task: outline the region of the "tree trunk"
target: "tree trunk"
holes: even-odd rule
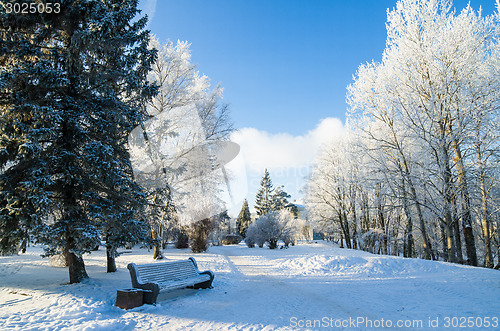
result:
[[[448,260],[450,262],[455,263],[457,262],[456,253],[455,241],[453,227],[453,223],[451,219],[450,215],[446,215],[445,227],[446,241],[446,245]]]
[[[26,253],[29,237],[26,233],[21,244],[22,254],[25,254]]]
[[[409,177],[408,180],[410,188],[411,195],[415,202],[415,207],[417,211],[417,215],[423,240],[424,252],[424,258],[428,260],[436,260],[432,249],[432,245],[427,234],[427,230],[420,203],[417,197],[417,193],[412,181]]]
[[[410,193],[410,198],[414,201],[421,232],[423,240],[424,252],[424,258],[428,260],[436,260],[432,250],[432,246],[428,236],[426,226],[421,207],[412,178],[411,179],[410,169],[407,162],[404,153],[400,150],[400,154],[403,162],[401,171],[403,178],[403,187],[405,184],[404,179],[405,177],[409,187]],[[407,216],[411,214],[406,196],[406,189],[404,189],[405,195],[405,201],[407,205],[408,211],[404,210]],[[411,224],[411,227],[413,230],[413,224]],[[411,223],[414,221],[411,219]],[[413,235],[411,232],[412,236],[413,241]],[[414,246],[414,243],[411,244]]]
[[[381,253],[385,255],[387,254],[387,245],[388,241],[387,239],[386,228],[385,219],[383,213],[383,208],[381,204],[379,204],[378,207],[378,215],[379,225],[382,232],[381,249],[382,249]]]
[[[65,230],[66,244],[63,253],[65,256],[69,271],[70,284],[79,283],[85,279],[89,278],[89,277],[85,269],[84,261],[82,255],[78,254],[73,251],[75,248],[75,239],[72,235],[71,228],[67,223]],[[75,212],[72,213],[68,211],[67,214],[69,218],[76,218],[81,217]],[[76,207],[76,202],[74,204]]]
[[[405,240],[404,253],[404,257],[410,257],[408,258],[414,257],[414,248],[413,229],[413,225],[411,217],[407,219],[407,224],[405,234]]]
[[[456,243],[454,239],[454,230],[453,226],[454,221],[452,215],[453,198],[452,181],[452,175],[450,167],[450,159],[445,139],[442,136],[440,149],[442,158],[441,163],[443,179],[444,207],[444,215],[446,235],[446,239],[448,255],[449,262],[457,263],[456,247]],[[443,135],[445,131],[444,126],[441,122],[441,124]]]
[[[64,229],[65,243],[64,252],[69,269],[70,284],[79,283],[88,277],[85,268],[83,257],[73,251],[76,245],[72,225],[78,223],[77,220],[81,220],[83,217],[77,201],[78,190],[76,189],[77,185],[74,177],[70,176],[62,186],[61,192],[63,199],[63,220],[67,223]],[[68,155],[75,151],[75,139],[74,135],[75,129],[74,124],[70,124],[70,118],[71,111],[69,111],[67,117],[62,124],[62,150],[68,151]],[[71,157],[66,155],[64,164],[68,167],[72,167],[76,161]],[[76,95],[75,88],[76,84],[70,84],[70,95]]]
[[[448,249],[447,240],[446,230],[446,226],[443,221],[444,220],[439,219],[440,228],[441,232],[441,238],[443,254],[444,261],[449,261]]]
[[[353,245],[353,249],[358,249],[358,245],[357,225],[356,203],[355,202],[355,193],[353,193],[353,196],[351,201],[351,205],[353,217],[353,229],[352,233]]]
[[[485,243],[485,267],[489,268],[493,268],[494,264],[491,245],[491,223],[489,215],[488,204],[488,194],[485,181],[486,173],[481,151],[479,144],[476,144],[476,153],[478,160],[479,174],[480,188],[481,200],[480,217],[482,229],[483,234]],[[499,260],[500,262],[500,255]]]
[[[158,236],[154,225],[151,229],[152,233],[152,238],[154,242],[154,251],[153,258],[156,260],[162,259],[164,258],[162,253],[161,246],[161,241],[162,240],[158,239]]]
[[[491,229],[489,217],[488,206],[488,202],[484,187],[484,177],[481,181],[481,216],[480,214],[481,219],[483,234],[485,242],[485,266],[488,268],[493,268],[494,264],[491,245]],[[500,262],[500,255],[499,260]]]
[[[72,252],[68,252],[67,254],[67,258],[69,267],[69,270],[70,284],[79,283],[83,281],[85,279],[89,278],[88,274],[86,272],[83,257]]]
[[[106,246],[107,266],[107,272],[109,273],[118,271],[117,270],[115,261],[116,253],[116,248],[108,246]]]
[[[455,194],[452,194],[453,199],[453,203],[454,209],[452,213],[453,217],[453,236],[455,241],[456,255],[456,262],[460,264],[464,263],[462,247],[461,233],[460,230],[458,213],[456,207],[457,209],[457,200]]]
[[[453,225],[453,229],[455,241],[456,253],[456,262],[462,264],[464,263],[462,248],[461,234],[459,224],[459,219],[455,217],[454,218]]]
[[[344,207],[343,216],[343,227],[344,235],[346,243],[346,247],[350,249],[352,248],[351,236],[350,235],[349,224],[346,211]]]
[[[361,226],[363,230],[362,232],[364,233],[369,231],[370,229],[370,216],[368,199],[368,195],[366,192],[362,194],[362,221],[363,219]]]
[[[458,186],[462,202],[462,212],[461,216],[467,257],[467,263],[473,266],[477,266],[478,264],[477,254],[474,235],[473,233],[472,222],[470,198],[465,168],[463,162],[463,158],[460,147],[456,139],[453,139],[452,146],[455,151],[456,164],[458,176]]]
[[[414,255],[413,249],[414,245],[413,232],[413,222],[409,206],[407,192],[404,178],[403,177],[402,184],[403,203],[403,207],[407,220],[405,231],[403,249],[403,257],[413,257]]]
[[[467,212],[468,215],[464,218],[462,222],[464,238],[466,247],[467,257],[467,264],[474,266],[478,266],[477,252],[476,248],[474,235],[473,230],[470,219],[471,219],[470,212]],[[463,221],[467,219],[467,221]]]

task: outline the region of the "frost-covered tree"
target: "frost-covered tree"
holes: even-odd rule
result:
[[[496,253],[500,264],[500,233],[499,224],[494,222],[495,214],[498,220],[498,210],[500,205],[498,190],[500,183],[500,121],[498,115],[490,112],[482,116],[475,119],[476,121],[472,135],[472,144],[475,158],[474,163],[475,167],[472,169],[473,177],[473,183],[476,188],[477,193],[473,200],[476,205],[475,212],[480,223],[484,240],[485,260],[485,267],[494,268],[494,244],[496,241]]]
[[[236,221],[236,225],[239,236],[240,235],[244,238],[246,237],[246,233],[248,228],[251,223],[251,216],[247,200],[245,199],[242,206],[241,210]]]
[[[307,203],[309,214],[319,227],[341,239],[352,238],[353,247],[358,236],[362,248],[381,253],[423,257],[477,265],[481,262],[476,253],[485,251],[485,266],[492,266],[494,248],[490,247],[499,234],[492,221],[499,204],[493,193],[498,184],[498,112],[500,104],[500,79],[499,14],[483,17],[469,6],[458,13],[452,10],[451,2],[438,0],[400,0],[394,10],[388,12],[388,34],[387,45],[380,63],[373,62],[360,66],[355,81],[347,90],[351,113],[346,139],[339,143],[327,145],[316,161],[316,166],[307,187]],[[358,137],[353,141],[349,139],[349,135]]]
[[[134,132],[129,142],[132,147],[134,169],[139,181],[148,191],[149,211],[146,217],[150,223],[152,236],[155,244],[154,257],[161,258],[161,235],[166,227],[170,229],[174,226],[186,226],[183,214],[192,214],[186,209],[192,209],[192,197],[205,194],[218,195],[217,187],[220,183],[213,174],[222,172],[213,157],[220,149],[220,142],[227,140],[232,128],[228,113],[228,107],[221,103],[222,89],[219,85],[212,89],[209,80],[205,75],[200,75],[191,61],[190,43],[180,41],[175,44],[169,41],[162,45],[156,38],[152,38],[149,48],[158,48],[158,57],[148,77],[149,82],[159,85],[159,92],[147,105],[147,112],[151,118]],[[175,213],[182,222],[172,223],[176,218],[170,213]],[[165,206],[173,204],[175,208],[166,209]],[[204,191],[195,194],[193,190]]]
[[[270,249],[277,249],[278,241],[282,240],[286,246],[294,242],[298,231],[293,218],[289,211],[285,210],[279,211],[272,211],[258,218],[252,223],[248,229],[245,241],[249,247],[253,247],[256,243],[261,248],[266,242]]]
[[[191,63],[191,55],[190,44],[186,41],[179,41],[175,44],[169,40],[162,44],[154,35],[151,39],[149,47],[152,49],[158,49],[158,57],[153,66],[148,78],[152,82],[159,84],[159,92],[151,101],[148,105],[148,111],[152,116],[172,109],[176,107],[180,107],[199,102],[204,103],[211,99],[218,99],[222,94],[222,87],[219,85],[212,89],[209,78],[205,75],[200,75],[195,64]]]
[[[126,146],[126,137],[142,118],[141,106],[154,90],[145,79],[156,53],[148,48],[148,32],[143,30],[147,19],[133,20],[138,13],[136,1],[68,1],[61,3],[61,12],[23,15],[1,12],[0,84],[0,207],[0,222],[17,223],[19,228],[12,227],[17,238],[26,231],[33,231],[39,239],[49,246],[47,254],[65,253],[69,267],[70,283],[76,283],[87,277],[82,255],[92,250],[99,242],[102,235],[107,237],[111,250],[123,241],[136,241],[142,236],[141,223],[134,214],[143,198],[138,187],[132,180],[132,171]],[[26,206],[29,216],[20,210],[21,204]],[[17,240],[9,240],[9,245],[17,245]],[[12,237],[12,233],[3,234]]]
[[[415,185],[415,165],[417,154],[415,154],[416,141],[402,125],[401,121],[398,121],[397,113],[381,100],[370,99],[370,107],[364,108],[365,114],[370,114],[364,120],[355,124],[359,127],[357,134],[361,139],[357,148],[358,158],[364,156],[367,160],[358,163],[364,168],[365,176],[389,183],[390,196],[399,200],[403,208],[406,224],[404,231],[404,256],[410,257],[414,255],[414,221],[418,219],[418,227],[421,232],[426,259],[431,259],[433,253],[422,211],[422,204]],[[415,208],[415,213],[411,210]]]
[[[352,228],[350,225],[348,215],[350,211],[350,172],[349,159],[350,155],[347,152],[347,140],[341,140],[326,145],[318,157],[311,177],[307,185],[306,204],[308,208],[311,218],[316,222],[318,229],[324,229],[333,230],[339,234],[343,243],[345,241],[348,248],[352,248]]]

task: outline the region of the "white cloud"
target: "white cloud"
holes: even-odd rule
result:
[[[344,134],[344,127],[340,119],[334,118],[327,118],[320,121],[316,128],[301,136],[294,136],[287,133],[272,134],[253,128],[243,128],[233,134],[231,140],[239,144],[248,170],[254,172],[262,173],[266,167],[270,171],[280,171],[284,169],[307,167],[311,165],[322,144],[332,140],[338,139]]]
[[[141,0],[138,7],[142,10],[141,16],[146,15],[144,14],[148,15],[148,25],[150,24],[153,19],[155,15],[156,9],[157,0]]]

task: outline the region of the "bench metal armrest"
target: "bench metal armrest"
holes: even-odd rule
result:
[[[196,289],[203,288],[201,289],[213,288],[212,283],[214,279],[214,273],[211,271],[206,271],[200,272],[198,268],[197,263],[193,257],[190,257],[189,260],[191,260],[198,274],[203,275],[201,274],[206,274],[210,276],[210,280],[197,284],[196,283],[193,287]]]
[[[134,288],[144,289],[143,298],[144,303],[148,304],[152,304],[156,303],[156,300],[160,290],[159,284],[153,283],[139,283],[137,276],[137,272],[134,263],[131,263],[127,265],[130,273],[132,285],[133,289]]]
[[[195,289],[208,289],[213,288],[212,283],[214,279],[214,273],[211,271],[205,271],[198,274],[203,275],[205,274],[210,276],[210,279],[204,282],[196,284],[192,287]]]

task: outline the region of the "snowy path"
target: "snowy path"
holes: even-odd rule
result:
[[[126,265],[130,262],[151,263],[151,252],[135,248],[131,254],[124,254],[117,259],[118,273],[105,274],[103,249],[84,258],[91,280],[83,284],[67,285],[67,269],[49,267],[47,260],[39,258],[41,251],[36,249],[27,254],[13,257],[0,257],[0,330],[260,330],[294,330],[316,321],[341,322],[361,318],[372,321],[421,321],[423,328],[390,328],[394,330],[441,330],[446,316],[484,318],[500,317],[500,272],[436,262],[374,255],[359,251],[335,248],[327,243],[294,246],[287,250],[249,249],[243,245],[218,247],[212,247],[205,253],[194,255],[201,270],[212,269],[216,275],[213,289],[187,292],[175,299],[160,302],[155,306],[147,305],[127,311],[114,307],[117,289],[130,287],[130,280]],[[184,259],[194,254],[187,250],[166,249],[165,254],[168,259]],[[356,327],[336,327],[332,324],[334,330],[382,330],[361,324]],[[441,328],[429,328],[429,321],[438,318]]]
[[[336,295],[325,295],[325,293],[331,293],[333,288],[340,285],[329,279],[323,277],[311,282],[310,278],[305,280],[300,277],[290,277],[284,278],[283,271],[276,270],[276,266],[269,259],[266,264],[262,259],[253,259],[247,255],[241,255],[242,249],[235,248],[224,250],[223,253],[235,275],[239,274],[246,283],[242,286],[250,288],[256,293],[262,293],[269,297],[270,302],[276,303],[277,309],[270,305],[268,309],[274,309],[279,311],[280,315],[288,316],[289,319],[294,316],[300,319],[322,316],[333,317],[333,313],[336,318],[354,316],[368,316],[375,320],[369,311],[363,312],[356,308],[351,306],[350,302]],[[304,302],[308,302],[314,299],[314,304],[304,305]],[[256,306],[263,305],[260,299],[256,302]]]

